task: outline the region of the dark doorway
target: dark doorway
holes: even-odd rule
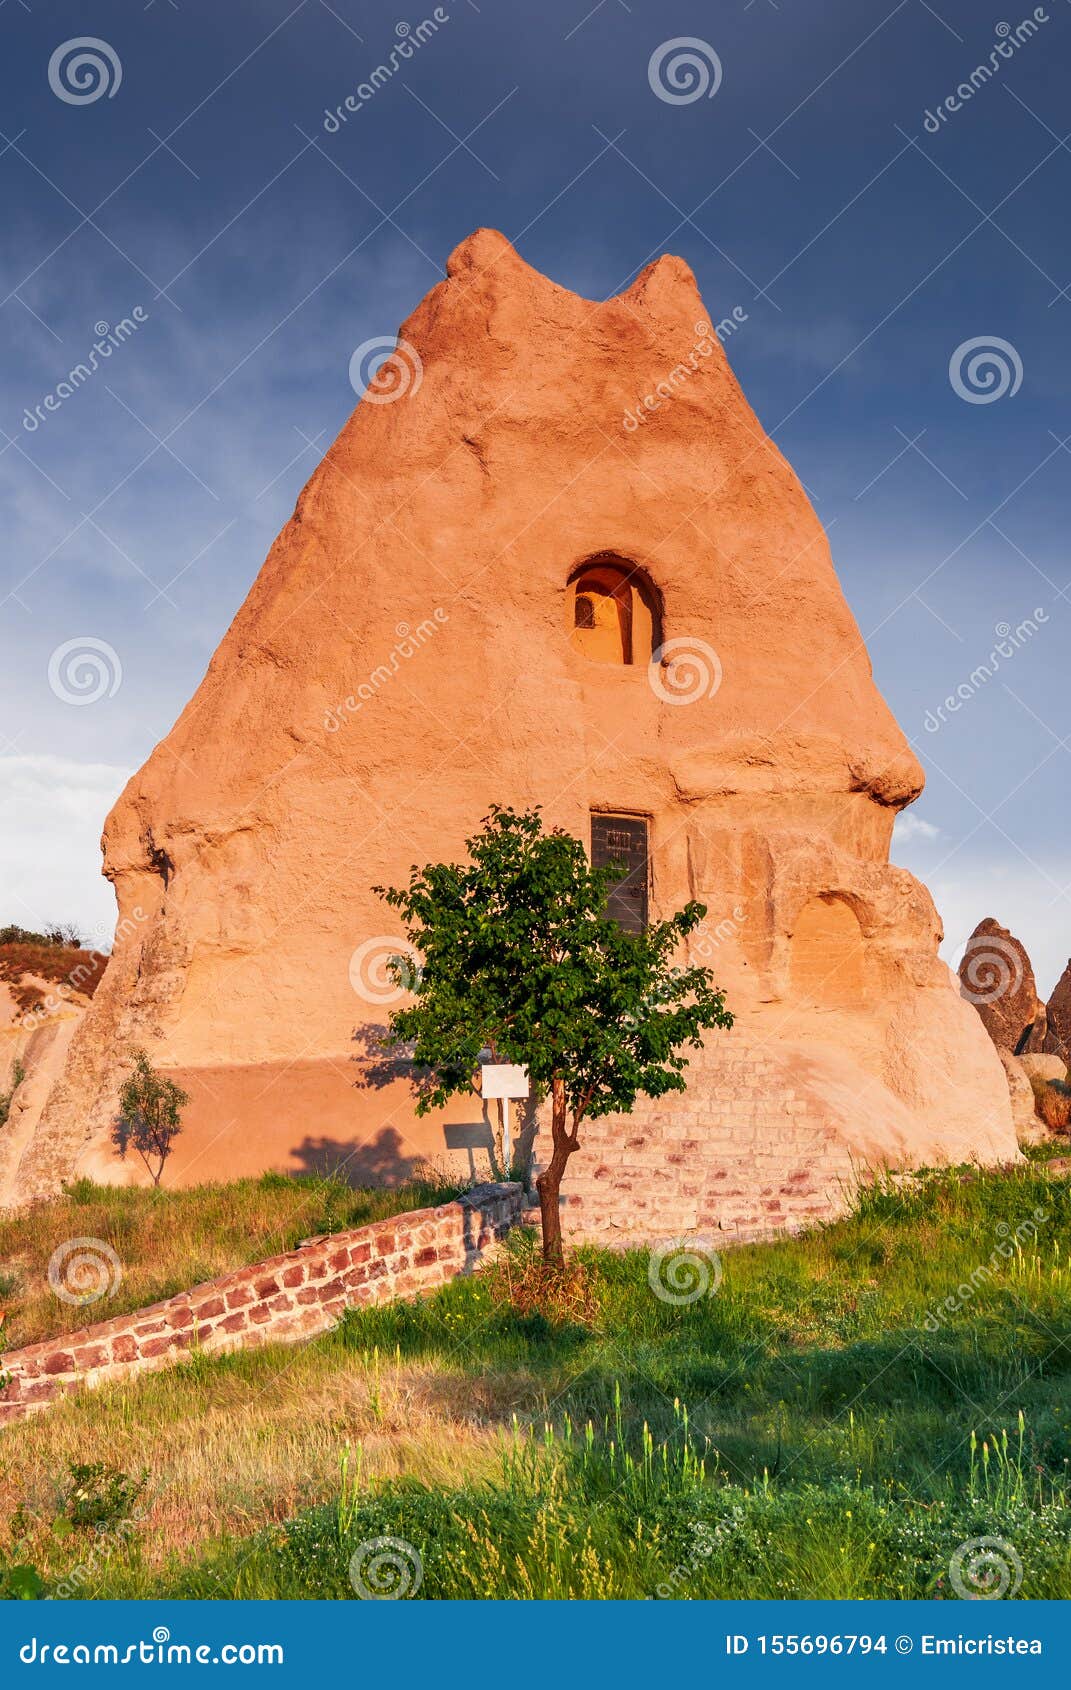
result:
[[[627,931],[639,933],[645,930],[648,918],[648,881],[649,877],[648,826],[644,818],[591,814],[591,857],[593,868],[618,865],[622,871],[621,879],[610,886],[607,898],[607,913]]]

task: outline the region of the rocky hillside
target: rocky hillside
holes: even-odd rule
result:
[[[84,947],[68,929],[42,933],[10,926],[0,928],[0,1207],[25,1145],[29,1142],[53,1084],[62,1069],[69,1043],[99,982],[108,959],[105,954]]]

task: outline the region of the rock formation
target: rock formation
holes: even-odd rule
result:
[[[1046,1007],[1046,1029],[1044,1041],[1040,1048],[1047,1053],[1059,1056],[1067,1066],[1071,1068],[1071,962],[1070,960],[1054,989]]]
[[[139,1044],[195,1096],[167,1178],[185,1180],[343,1161],[356,1177],[396,1178],[426,1153],[486,1172],[487,1117],[478,1100],[417,1123],[404,1064],[385,1078],[366,1062],[394,992],[383,965],[400,944],[394,919],[370,888],[406,879],[410,865],[457,854],[492,802],[542,806],[547,822],[636,853],[632,892],[656,917],[697,896],[710,911],[690,950],[715,969],[738,1025],[711,1039],[686,1094],[632,1128],[633,1202],[648,1236],[665,1216],[730,1227],[713,1168],[697,1209],[687,1149],[713,1110],[739,1164],[741,1205],[794,1225],[778,1194],[805,1181],[819,1139],[826,1168],[1016,1156],[1008,1088],[995,1050],[937,954],[942,927],[926,888],[887,860],[894,817],[920,793],[924,777],[874,684],[866,649],[838,586],[824,533],[798,481],[743,398],[685,263],[664,256],[617,298],[587,302],[528,267],[501,235],[482,230],[463,243],[307,485],[187,709],[120,798],[105,827],[105,866],[124,918],[110,966],[8,1195],[23,1200],[82,1168],[115,1179],[106,1130],[124,1065]],[[599,1173],[630,1129],[625,1121],[574,1161],[590,1230],[600,1230]],[[666,1208],[644,1189],[645,1169],[665,1184]]]
[[[1044,1142],[1051,1136],[1037,1114],[1030,1072],[1027,1066],[1030,1058],[1020,1058],[1006,1048],[998,1046],[998,1053],[1006,1074],[1017,1140],[1020,1145],[1028,1146]]]
[[[1020,1054],[1031,1048],[1044,1048],[1046,1009],[1037,992],[1035,978],[1029,957],[1022,943],[992,917],[986,917],[977,926],[967,943],[958,969],[962,995],[975,1006],[995,1046]]]

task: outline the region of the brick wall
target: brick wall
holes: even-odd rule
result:
[[[479,1185],[458,1200],[436,1208],[408,1212],[368,1226],[311,1240],[297,1249],[210,1281],[169,1300],[0,1356],[0,1371],[12,1379],[0,1398],[0,1424],[23,1418],[68,1391],[118,1380],[173,1363],[196,1350],[207,1353],[309,1337],[332,1326],[347,1307],[384,1302],[429,1291],[476,1266],[488,1249],[519,1219],[523,1198],[519,1184]]]
[[[859,1179],[841,1133],[831,1121],[829,1110],[794,1078],[791,1062],[769,1047],[753,1046],[735,1034],[717,1033],[701,1052],[689,1052],[688,1090],[658,1099],[639,1098],[631,1113],[585,1121],[581,1129],[581,1149],[570,1159],[563,1185],[563,1228],[568,1238],[615,1247],[647,1244],[699,1233],[726,1244],[743,1243],[798,1231],[844,1213]]]

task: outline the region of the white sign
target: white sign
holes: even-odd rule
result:
[[[526,1070],[523,1066],[506,1064],[488,1064],[481,1067],[481,1094],[486,1099],[525,1098],[529,1096],[529,1082]]]

